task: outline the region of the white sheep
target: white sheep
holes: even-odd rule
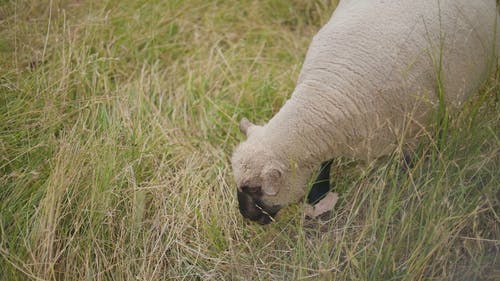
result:
[[[240,129],[248,138],[235,149],[231,161],[238,189],[238,197],[241,213],[246,217],[261,223],[268,223],[281,207],[299,200],[305,193],[307,183],[315,169],[324,161],[340,156],[368,160],[390,153],[403,135],[408,143],[413,141],[429,122],[439,103],[438,93],[444,93],[445,104],[451,109],[460,106],[470,93],[474,92],[487,76],[492,66],[496,64],[496,26],[497,12],[495,0],[342,0],[329,22],[315,35],[309,48],[293,94],[276,115],[265,126],[257,126],[244,119],[240,122]]]

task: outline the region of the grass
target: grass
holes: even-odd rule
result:
[[[312,35],[329,19],[337,1],[315,0],[214,1],[138,0],[79,1],[75,0],[0,1],[0,280],[162,280],[167,279],[226,280],[498,280],[500,259],[500,132],[499,75],[493,76],[460,112],[450,116],[445,144],[439,146],[430,133],[413,156],[414,166],[403,171],[401,150],[367,168],[344,158],[337,161],[333,182],[341,197],[332,218],[324,223],[304,220],[302,203],[281,211],[277,222],[265,227],[244,221],[238,212],[233,179],[228,159],[235,145],[244,138],[238,131],[237,121],[243,116],[262,124],[278,111],[292,90]]]

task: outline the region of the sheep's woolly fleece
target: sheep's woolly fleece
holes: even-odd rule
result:
[[[439,101],[436,90],[439,85],[443,86],[446,104],[450,109],[460,106],[484,81],[496,60],[493,56],[499,44],[495,44],[496,32],[496,19],[498,15],[495,0],[401,0],[397,1],[377,0],[342,0],[329,22],[315,35],[309,48],[295,88],[290,98],[277,114],[265,125],[257,126],[247,123],[243,124],[248,138],[236,148],[231,159],[238,189],[243,186],[262,187],[263,194],[260,199],[264,204],[283,206],[297,201],[304,196],[308,180],[322,162],[340,156],[365,160],[370,160],[391,152],[397,145],[413,143],[414,138],[424,131]]]

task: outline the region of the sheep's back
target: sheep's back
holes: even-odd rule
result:
[[[421,1],[407,0],[394,1],[374,0],[350,1],[341,3],[330,20],[313,39],[306,56],[291,103],[299,106],[286,106],[276,119],[296,118],[299,124],[301,119],[309,118],[309,124],[317,124],[309,129],[303,129],[302,135],[322,135],[331,140],[339,140],[330,150],[350,151],[347,156],[358,157],[362,155],[368,158],[385,154],[402,132],[407,136],[415,136],[425,125],[433,109],[439,102],[437,89],[441,87],[446,103],[451,107],[459,106],[482,82],[493,64],[495,28],[497,13],[495,0],[425,0]]]
[[[435,101],[437,86],[441,83],[444,87],[447,102],[451,105],[460,105],[483,79],[491,65],[494,42],[496,9],[494,0],[428,0],[420,1],[408,0],[394,1],[372,0],[342,2],[330,20],[313,39],[309,49],[298,81],[299,85],[303,83],[315,87],[321,86],[332,89],[332,95],[346,95],[355,100],[360,98],[360,103],[381,99],[390,100],[391,104],[408,102],[410,96],[424,97],[430,101]]]

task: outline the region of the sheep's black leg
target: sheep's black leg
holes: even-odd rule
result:
[[[330,171],[333,160],[328,160],[330,161],[323,162],[321,166],[320,171],[307,197],[307,202],[310,204],[314,204],[321,200],[330,190]]]

